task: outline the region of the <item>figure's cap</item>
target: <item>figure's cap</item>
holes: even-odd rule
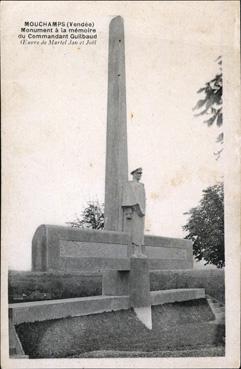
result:
[[[140,167],[134,170],[130,173],[132,175],[136,172],[141,172],[142,174],[142,168]]]

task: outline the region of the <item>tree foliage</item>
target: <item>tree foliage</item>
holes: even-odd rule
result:
[[[104,227],[104,205],[99,203],[98,201],[88,201],[87,205],[83,211],[81,212],[80,216],[76,216],[76,218],[71,222],[67,222],[71,227],[76,228],[87,228],[91,229],[102,230]]]
[[[185,238],[193,241],[193,250],[195,257],[195,259],[199,261],[203,259],[205,261],[205,265],[209,264],[213,264],[220,268],[224,267],[225,263],[224,254],[224,198],[223,185],[222,183],[209,187],[203,191],[203,195],[198,206],[193,208],[188,212],[183,214],[190,216],[185,226],[183,226],[184,231],[189,232]]]
[[[193,110],[199,110],[199,113],[194,116],[200,116],[207,115],[210,117],[203,121],[208,127],[216,124],[219,128],[223,123],[223,116],[222,107],[223,101],[222,97],[223,93],[223,87],[222,64],[222,59],[220,55],[217,60],[219,67],[219,72],[213,79],[206,83],[204,87],[200,88],[197,92],[199,94],[204,94],[203,98],[198,101]],[[224,136],[222,131],[217,138],[217,142],[223,145]],[[222,151],[222,148],[215,154],[219,156]]]

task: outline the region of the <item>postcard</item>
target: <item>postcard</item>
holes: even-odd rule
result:
[[[240,356],[240,74],[239,2],[234,1],[160,1],[59,1],[2,1],[2,26],[2,277],[1,331],[2,368],[11,368],[238,368]]]

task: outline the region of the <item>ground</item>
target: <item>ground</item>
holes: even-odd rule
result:
[[[96,357],[103,355],[111,357],[141,356],[160,356],[218,356],[223,355],[224,331],[224,325],[218,325],[214,323],[214,316],[205,299],[194,301],[161,305],[152,307],[153,330],[148,330],[138,319],[132,309],[80,317],[32,323],[25,323],[18,326],[17,331],[22,342],[25,353],[31,358]]]

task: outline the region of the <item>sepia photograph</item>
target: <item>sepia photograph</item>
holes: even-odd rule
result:
[[[1,6],[2,40],[2,155],[1,360],[3,369],[37,368],[239,368],[240,364],[240,49],[239,2],[235,1],[102,1],[3,1]]]

